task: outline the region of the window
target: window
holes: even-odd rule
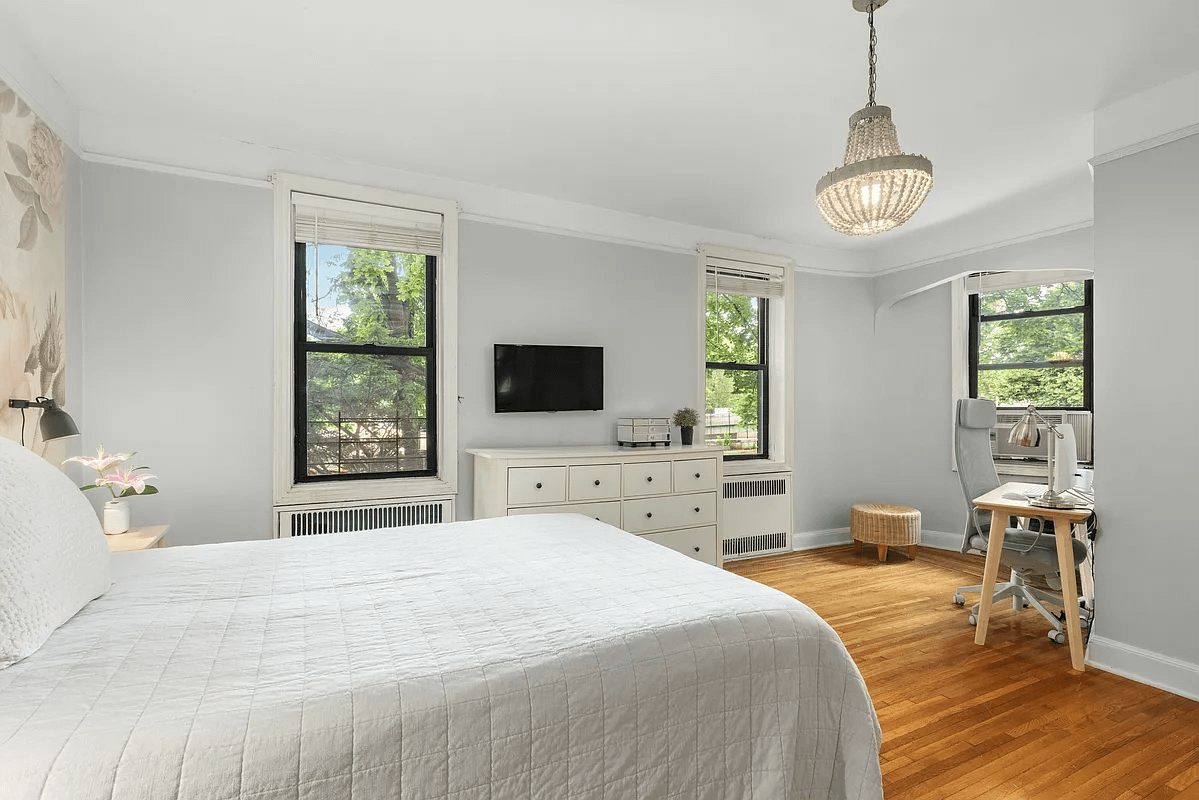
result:
[[[275,176],[277,256],[276,260],[275,505],[452,495],[456,488],[456,297],[456,204],[297,176]]]
[[[971,276],[970,281],[980,280],[980,291],[969,294],[969,396],[993,399],[1000,407],[1022,407],[1030,404],[1047,409],[1092,409],[1092,335],[1093,281],[1071,281],[1035,286],[987,289],[985,276]]]
[[[782,310],[786,293],[786,267],[708,256],[704,257],[705,273],[705,401],[704,430],[707,444],[723,445],[726,460],[770,459],[771,405],[772,386],[778,390],[781,384],[772,375],[771,365],[783,354],[774,352],[779,340],[771,329],[773,312]]]
[[[416,253],[296,241],[295,369],[295,479],[299,481],[435,475],[437,471],[436,368],[436,256]]]

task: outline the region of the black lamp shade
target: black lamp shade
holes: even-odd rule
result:
[[[53,399],[41,400],[43,409],[39,424],[39,428],[44,442],[45,441],[79,435],[80,432],[70,415],[57,405]]]

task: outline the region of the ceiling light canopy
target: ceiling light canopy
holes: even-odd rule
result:
[[[816,203],[824,218],[835,230],[848,235],[867,235],[892,230],[910,219],[928,196],[933,182],[931,161],[922,155],[902,154],[890,107],[875,105],[877,36],[873,19],[875,10],[885,4],[888,0],[853,0],[855,9],[867,12],[870,33],[869,56],[869,96],[867,106],[850,116],[844,165],[825,175],[816,185]]]

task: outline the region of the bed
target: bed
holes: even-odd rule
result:
[[[587,517],[563,515],[522,517],[279,540],[174,548],[115,555],[112,587],[55,631],[37,652],[0,671],[0,787],[6,800],[376,798],[881,798],[878,722],[861,676],[835,632],[806,606],[780,592],[697,562]]]

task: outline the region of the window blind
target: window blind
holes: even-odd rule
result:
[[[293,192],[292,196],[295,241],[300,242],[335,245],[438,256],[442,253],[442,218],[440,214]]]
[[[966,290],[968,294],[979,294],[1035,286],[1041,286],[1067,282],[1081,282],[1094,277],[1079,270],[1039,270],[1037,271],[1020,271],[973,274],[966,278]]]
[[[706,291],[766,298],[783,298],[785,294],[785,271],[783,267],[739,261],[712,256],[705,256]]]

